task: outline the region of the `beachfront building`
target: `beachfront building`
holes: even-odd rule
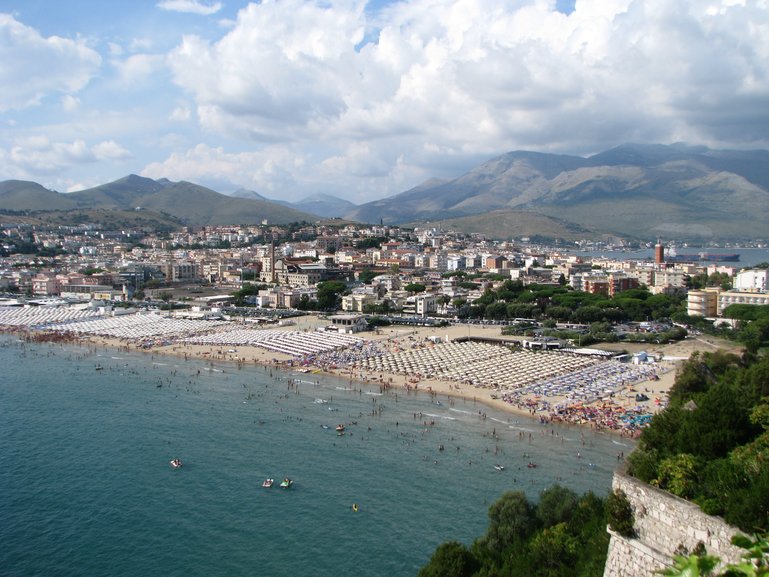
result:
[[[367,305],[376,303],[379,296],[371,292],[354,292],[350,294],[342,296],[341,309],[347,312],[362,312]]]
[[[112,285],[72,284],[68,284],[61,287],[60,296],[68,299],[85,301],[90,300],[126,300],[126,293],[122,290],[115,290]]]
[[[341,333],[356,333],[364,331],[368,329],[368,323],[363,315],[347,314],[349,315],[335,315],[328,318],[332,323],[332,328]]]
[[[738,304],[757,305],[764,306],[769,305],[769,293],[763,292],[737,291],[723,291],[719,296],[718,315],[722,315],[724,310],[729,306],[733,304]]]
[[[722,317],[724,309],[733,304],[741,304],[763,306],[769,305],[769,293],[764,291],[731,290],[724,291],[718,287],[712,287],[701,290],[693,290],[688,292],[687,313],[691,316],[703,316],[707,318]]]
[[[525,339],[521,342],[524,349],[535,350],[552,350],[559,349],[564,346],[564,342],[554,337],[545,336],[537,339]]]
[[[430,294],[419,294],[407,298],[403,306],[403,315],[421,316],[424,317],[437,311],[437,300],[436,295]]]
[[[719,296],[722,291],[719,287],[711,287],[701,290],[689,290],[687,297],[687,314],[690,316],[700,316],[708,318],[715,318],[718,314],[719,300]]]
[[[52,274],[41,273],[32,278],[32,293],[35,295],[45,295],[47,296],[60,294],[61,290],[61,280]]]

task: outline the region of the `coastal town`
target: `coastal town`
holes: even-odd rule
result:
[[[386,577],[732,577],[769,574],[769,0],[654,1],[495,0],[157,0],[146,2],[7,0],[0,13],[0,327],[0,577],[95,575]]]
[[[679,254],[659,243],[632,247],[650,252],[650,258],[621,258],[629,247],[619,240],[612,244],[543,244],[527,238],[504,242],[433,228],[366,226],[333,222],[313,225],[190,228],[162,234],[140,230],[102,230],[93,225],[59,228],[3,223],[0,324],[10,331],[24,331],[29,339],[87,339],[104,345],[246,364],[273,364],[304,372],[321,371],[382,387],[466,399],[534,416],[543,422],[571,422],[634,436],[665,403],[678,364],[696,350],[739,350],[733,343],[689,335],[661,310],[611,315],[559,301],[559,294],[583,294],[596,299],[638,298],[640,289],[664,304],[686,305],[686,315],[731,321],[720,314],[731,304],[767,304],[767,268],[740,268],[738,254]],[[512,299],[507,295],[528,290],[532,298]],[[596,338],[596,325],[602,325],[603,338]]]

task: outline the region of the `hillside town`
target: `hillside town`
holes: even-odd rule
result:
[[[245,303],[264,309],[308,309],[308,303],[317,302],[319,282],[340,281],[345,283],[336,307],[347,313],[389,313],[418,318],[467,316],[467,310],[489,290],[509,280],[536,286],[569,286],[574,290],[609,297],[644,286],[654,295],[688,295],[688,314],[717,318],[729,304],[769,304],[766,269],[742,270],[738,263],[686,261],[657,242],[651,259],[622,259],[623,252],[610,252],[612,247],[622,248],[622,243],[598,245],[608,257],[589,256],[582,251],[588,243],[548,246],[524,237],[515,241],[500,241],[433,228],[404,229],[397,227],[330,224],[308,224],[186,228],[162,235],[146,230],[103,230],[94,225],[48,227],[9,223],[2,223],[0,291],[32,299],[57,297],[69,302],[109,303],[179,299],[200,312],[235,302],[233,294],[247,286],[259,288],[246,296]],[[715,286],[699,286],[691,280],[698,278],[717,279]]]

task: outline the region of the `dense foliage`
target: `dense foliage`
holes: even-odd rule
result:
[[[536,505],[530,503],[523,492],[507,492],[489,508],[489,524],[486,534],[468,547],[456,542],[444,543],[437,548],[430,561],[419,573],[419,577],[585,577],[602,575],[607,553],[609,537],[605,529],[607,521],[604,500],[590,493],[579,496],[569,489],[556,485],[542,493]]]
[[[561,322],[588,324],[598,322],[644,321],[666,319],[683,308],[685,297],[678,295],[653,295],[645,288],[626,290],[612,297],[573,290],[566,286],[539,285],[533,284],[525,285],[521,282],[507,279],[496,289],[487,288],[480,298],[459,310],[460,317],[496,320],[520,318],[551,319]]]
[[[749,305],[733,304],[726,308],[723,312],[724,317],[738,320],[739,322],[733,336],[743,344],[749,352],[756,353],[763,346],[769,345],[769,307],[757,305]]]
[[[710,353],[695,353],[682,367],[671,390],[669,407],[654,417],[649,428],[643,430],[638,448],[631,454],[629,472],[644,481],[696,502],[708,513],[723,516],[726,521],[746,531],[765,532],[769,529],[769,357],[741,356],[720,352]]]

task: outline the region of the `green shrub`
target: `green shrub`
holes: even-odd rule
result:
[[[632,538],[637,535],[634,525],[634,514],[631,506],[626,494],[621,490],[616,490],[607,496],[606,506],[608,518],[608,523],[611,530],[625,537]]]
[[[700,467],[695,456],[688,454],[678,454],[674,456],[663,460],[659,463],[659,475],[654,484],[682,498],[690,498],[694,496],[698,488],[699,471]]]

